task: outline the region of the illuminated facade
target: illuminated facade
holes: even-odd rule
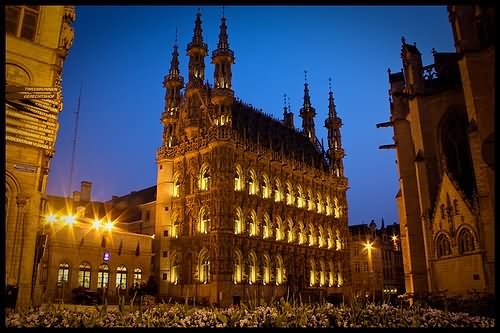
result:
[[[402,50],[403,72],[389,73],[391,122],[385,124],[393,127],[400,182],[400,190],[396,198],[398,204],[404,260],[406,291],[421,296],[428,294],[465,295],[473,291],[495,294],[495,234],[494,191],[495,81],[495,46],[494,42],[495,20],[495,7],[469,6],[449,6],[448,10],[455,41],[456,53],[434,53],[434,64],[423,66],[420,53],[416,46],[408,44],[403,40]]]
[[[59,302],[71,303],[74,295],[73,291],[76,287],[85,292],[95,292],[101,301],[105,296],[108,303],[116,303],[119,296],[124,296],[129,300],[128,290],[137,284],[141,285],[147,282],[151,274],[153,236],[131,232],[129,227],[135,223],[121,223],[121,221],[133,219],[136,207],[91,201],[91,183],[83,180],[80,192],[74,192],[73,198],[48,196],[46,214],[42,222],[43,233],[46,237],[45,250],[37,247],[36,256],[40,256],[40,266],[34,294],[37,303]]]
[[[5,283],[10,288],[17,288],[17,306],[27,306],[32,298],[33,283],[38,265],[34,261],[37,233],[40,227],[40,216],[44,213],[46,185],[50,161],[54,153],[54,147],[58,125],[57,117],[62,108],[61,75],[64,61],[72,44],[73,32],[71,25],[75,18],[74,6],[33,6],[5,6],[5,19],[6,39],[5,62],[6,96],[5,94],[6,147],[5,178],[6,183],[5,206]],[[27,96],[22,94],[26,87],[56,88],[45,96]]]
[[[359,298],[379,301],[388,300],[394,300],[396,296],[405,293],[403,262],[401,248],[400,239],[399,224],[394,224],[385,226],[383,220],[381,228],[377,229],[374,220],[369,224],[349,225],[350,234],[351,268],[352,289],[354,297]]]
[[[315,111],[310,102],[308,83],[304,84],[304,102],[300,112],[303,122],[302,132],[293,127],[293,113],[285,106],[283,121],[274,119],[235,98],[231,83],[234,52],[229,48],[226,19],[222,16],[218,46],[212,53],[212,62],[215,66],[213,86],[205,82],[204,59],[208,54],[207,44],[203,43],[200,13],[196,17],[193,40],[187,46],[189,75],[186,85],[179,71],[178,46],[174,45],[170,70],[163,81],[166,89],[165,110],[160,118],[164,126],[162,145],[157,152],[158,169],[155,230],[157,253],[155,261],[161,297],[193,297],[206,302],[226,305],[249,299],[262,299],[301,294],[315,299],[333,294],[349,294],[349,271],[348,232],[346,192],[348,185],[343,168],[343,152],[340,135],[341,119],[337,117],[331,90],[329,94],[329,115],[325,122],[328,133],[328,152],[324,151],[315,134],[314,121]]]

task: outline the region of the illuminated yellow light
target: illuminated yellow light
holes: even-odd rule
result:
[[[368,242],[365,244],[365,248],[368,250],[371,250],[372,248],[372,243]]]
[[[113,223],[109,221],[105,224],[105,229],[109,231],[111,231],[113,227]]]
[[[94,228],[98,230],[100,228],[101,224],[101,223],[100,221],[96,219],[97,220],[94,220],[93,224]]]
[[[398,236],[394,235],[393,234],[392,239],[395,243],[397,241],[397,237]]]
[[[71,215],[70,215],[63,217],[64,224],[65,223],[67,224],[70,225],[74,224],[75,220],[75,217]]]
[[[155,239],[155,234],[154,234],[150,237],[153,239]],[[176,237],[177,239],[177,234]]]
[[[54,223],[56,220],[57,219],[55,215],[53,214],[51,214],[46,217],[46,221],[49,223]]]

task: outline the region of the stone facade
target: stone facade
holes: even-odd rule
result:
[[[71,25],[75,18],[74,6],[5,6],[6,48],[5,52],[6,94],[5,106],[6,134],[6,149],[5,176],[6,180],[5,267],[6,286],[17,288],[17,306],[25,306],[31,303],[34,279],[38,265],[34,261],[37,233],[40,227],[40,216],[44,213],[46,185],[50,161],[53,156],[58,124],[57,117],[62,108],[61,75],[64,60],[72,43],[73,29]],[[22,95],[26,87],[57,88],[42,97]]]
[[[352,286],[353,296],[357,298],[380,301],[395,300],[395,297],[405,293],[404,275],[399,226],[398,224],[393,224],[385,227],[382,219],[382,227],[378,230],[374,221],[369,224],[349,225],[350,234],[351,268]]]
[[[397,196],[401,228],[401,236],[404,258],[406,290],[410,293],[423,296],[427,294],[464,295],[471,292],[495,294],[495,216],[493,207],[494,197],[494,121],[495,115],[494,46],[495,12],[494,7],[472,6],[449,6],[448,11],[455,38],[456,53],[444,53],[434,52],[434,64],[423,67],[420,53],[416,46],[408,44],[403,40],[402,51],[403,73],[389,73],[391,104],[391,119],[389,123],[393,128],[401,188]]]
[[[349,186],[343,172],[343,151],[340,138],[341,119],[337,117],[331,90],[329,94],[329,117],[324,121],[329,133],[326,153],[313,132],[315,110],[311,105],[307,81],[304,86],[304,104],[300,111],[303,122],[302,130],[294,129],[292,112],[285,105],[283,121],[276,120],[236,98],[231,87],[231,66],[234,62],[234,53],[229,48],[226,19],[222,17],[218,45],[211,55],[215,65],[214,86],[204,80],[204,59],[209,52],[201,33],[201,13],[197,14],[192,42],[188,44],[189,76],[184,92],[184,79],[179,75],[178,46],[174,46],[170,71],[165,77],[164,85],[166,89],[165,108],[161,120],[164,125],[163,142],[157,153],[158,168],[155,230],[158,253],[155,261],[156,273],[160,280],[160,297],[195,298],[204,302],[226,305],[246,300],[301,295],[303,299],[317,299],[333,294],[349,294],[350,279],[346,191]]]

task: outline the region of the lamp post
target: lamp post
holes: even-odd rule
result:
[[[373,269],[372,256],[373,242],[369,242],[368,240],[364,246],[367,251],[368,261],[368,286],[373,299],[374,296],[374,287],[373,274]]]

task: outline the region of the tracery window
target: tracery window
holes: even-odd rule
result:
[[[79,269],[79,273],[78,286],[81,288],[89,289],[90,288],[91,268],[90,264],[88,262],[84,262],[80,264]]]
[[[275,202],[279,202],[283,199],[282,196],[282,191],[281,184],[279,180],[280,179],[276,179],[274,189],[273,187],[274,195]]]
[[[276,217],[276,229],[275,233],[276,237],[276,240],[279,241],[284,239],[284,228],[283,223],[280,217]]]
[[[180,275],[180,269],[179,258],[178,254],[175,252],[171,255],[170,262],[170,283],[177,285],[179,281]]]
[[[313,258],[310,258],[309,263],[309,269],[310,267],[309,274],[309,286],[313,286],[316,285],[316,266],[315,262]]]
[[[309,235],[308,244],[310,246],[314,246],[316,242],[315,231],[315,230],[314,226],[310,223],[308,226]]]
[[[244,231],[244,223],[243,216],[242,212],[240,208],[237,208],[235,212],[234,229],[234,233],[237,234],[242,234]]]
[[[271,194],[271,188],[269,178],[265,173],[262,177],[262,197],[266,199],[266,198],[270,198]]]
[[[240,166],[238,164],[236,167],[234,179],[234,190],[237,191],[242,191],[243,189],[243,173]]]
[[[175,216],[173,218],[174,222],[172,226],[171,237],[173,238],[177,238],[179,237],[180,227],[180,222],[177,216],[173,215]]]
[[[252,170],[249,171],[248,186],[248,191],[250,195],[256,195],[257,193],[258,185],[256,179],[257,179],[254,171]]]
[[[337,228],[336,233],[336,250],[338,251],[342,249],[341,235],[339,230]]]
[[[328,263],[329,270],[328,279],[328,283],[329,287],[331,287],[336,284],[335,277],[335,271],[334,264],[332,260],[331,259]]]
[[[331,201],[329,196],[326,196],[326,203],[325,208],[327,217],[328,215],[329,217],[332,213]]]
[[[252,251],[251,250],[248,257],[249,263],[249,283],[251,284],[255,284],[257,281],[257,274],[258,276],[257,267],[257,261],[255,253]]]
[[[319,285],[320,287],[325,285],[326,283],[326,268],[325,264],[324,259],[320,259],[320,268],[319,281]]]
[[[298,240],[301,245],[306,243],[307,236],[306,235],[306,231],[303,223],[299,223],[299,238]]]
[[[287,240],[290,244],[291,243],[295,241],[295,232],[293,222],[291,218],[288,218],[287,223],[288,228],[287,233]]]
[[[340,209],[337,197],[334,197],[334,217],[336,218],[340,218]]]
[[[333,232],[330,227],[328,230],[328,245],[327,243],[328,249],[332,249],[334,246],[335,242],[334,241],[334,237]]]
[[[446,235],[442,234],[437,238],[436,244],[437,252],[438,259],[440,257],[446,256],[451,254],[451,244],[449,239]]]
[[[198,223],[198,232],[200,233],[204,233],[204,234],[208,233],[209,227],[209,217],[208,210],[204,207],[202,207],[199,214]]]
[[[287,182],[286,187],[285,193],[286,203],[288,205],[293,205],[294,203],[294,199],[292,186],[291,186],[290,182]]]
[[[317,196],[317,213],[321,214],[323,211],[323,207],[322,198],[320,193],[318,193]]]
[[[250,236],[258,236],[259,232],[258,224],[257,222],[257,218],[255,212],[252,210],[249,215],[249,232]]]
[[[179,177],[178,175],[174,177],[174,180],[173,185],[174,183],[173,190],[173,197],[177,198],[178,197],[180,196],[180,182]]]
[[[271,221],[268,214],[266,213],[264,213],[263,218],[264,222],[263,233],[263,238],[266,239],[271,238],[272,236],[272,226]]]
[[[325,241],[325,236],[324,231],[322,226],[319,226],[318,231],[318,246],[321,247],[325,246],[326,242]]]
[[[133,286],[140,286],[142,281],[142,269],[138,267],[134,269],[133,280]]]
[[[312,191],[309,189],[307,193],[307,208],[310,212],[311,211],[314,209],[314,204]]]
[[[206,191],[209,189],[210,173],[209,167],[206,165],[201,168],[199,178],[199,190],[202,191]]]
[[[297,187],[297,207],[299,208],[303,208],[305,205],[304,194],[301,186],[299,184]]]
[[[474,239],[472,234],[468,229],[464,229],[460,231],[458,238],[459,251],[460,253],[461,254],[472,251],[475,249],[474,244]]]
[[[284,283],[285,281],[286,276],[285,274],[285,270],[282,257],[279,255],[276,256],[276,261],[275,265],[276,269],[276,275],[275,277],[276,281],[276,285],[280,285]]]

